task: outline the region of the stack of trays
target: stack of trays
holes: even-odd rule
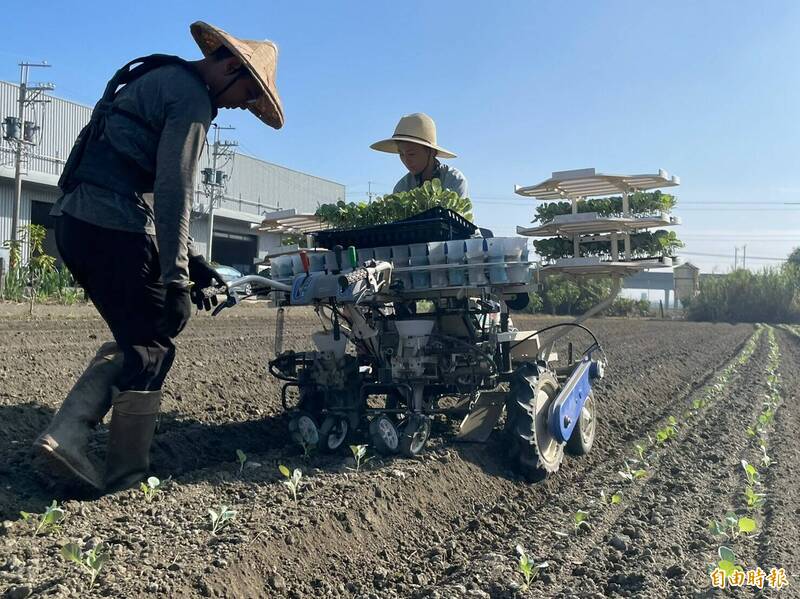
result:
[[[371,260],[387,261],[393,264],[393,280],[401,281],[405,290],[427,290],[451,287],[470,287],[526,284],[530,282],[531,274],[528,252],[527,239],[522,237],[494,237],[430,242],[357,249],[358,265]],[[299,254],[275,257],[271,262],[272,278],[290,284],[293,278],[305,273]],[[310,272],[331,272],[337,269],[334,251],[309,253]],[[351,268],[343,266],[342,272],[349,272]]]

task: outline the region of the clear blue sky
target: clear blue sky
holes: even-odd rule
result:
[[[347,184],[349,199],[364,199],[369,180],[377,192],[386,193],[405,171],[397,158],[368,149],[370,143],[391,134],[399,115],[425,111],[437,121],[440,143],[460,155],[451,162],[468,176],[477,221],[506,236],[532,219],[532,202],[513,195],[513,184],[532,184],[547,178],[552,171],[588,167],[611,173],[647,173],[661,167],[682,177],[676,192],[684,225],[676,230],[687,243],[685,257],[705,270],[727,271],[732,265],[733,247],[747,244],[748,268],[770,263],[754,257],[784,257],[800,240],[800,1],[743,2],[534,2],[268,2],[143,1],[123,3],[89,1],[76,3],[38,2],[5,4],[0,45],[0,79],[17,81],[19,60],[46,60],[54,65],[41,78],[55,82],[59,96],[93,105],[113,71],[134,56],[157,52],[199,57],[187,28],[194,19],[206,20],[242,37],[273,39],[280,47],[278,83],[285,107],[286,126],[276,133],[245,112],[223,111],[216,122],[237,126],[233,136],[246,152],[276,163]]]

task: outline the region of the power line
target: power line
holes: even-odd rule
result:
[[[726,254],[705,253],[699,252],[685,252],[687,251],[678,251],[679,255],[685,255],[700,256],[711,257],[726,258],[730,259],[732,255]],[[787,258],[766,257],[756,256],[749,256],[751,260],[758,260],[771,261],[786,262]]]

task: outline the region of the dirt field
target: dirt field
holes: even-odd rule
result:
[[[179,341],[178,359],[168,379],[154,454],[155,474],[168,481],[150,504],[137,489],[104,497],[64,500],[66,518],[61,529],[34,536],[35,523],[21,520],[19,511],[40,513],[57,495],[31,472],[28,448],[108,332],[89,307],[43,309],[30,321],[19,308],[0,305],[0,520],[0,591],[7,597],[364,597],[697,597],[729,594],[711,588],[707,567],[719,561],[718,547],[729,546],[744,569],[785,567],[788,588],[763,591],[782,597],[800,597],[800,482],[800,338],[786,328],[608,319],[590,323],[608,354],[607,376],[597,388],[599,431],[590,455],[567,459],[559,472],[537,486],[524,483],[509,470],[499,434],[485,445],[454,444],[451,427],[440,424],[430,448],[419,459],[372,459],[356,473],[348,456],[306,458],[287,442],[278,386],[264,370],[273,344],[274,315],[260,306],[246,306],[217,318],[195,317]],[[109,548],[109,560],[90,593],[85,574],[60,556],[59,547],[71,541],[86,549],[103,541]],[[286,349],[306,349],[317,323],[310,312],[288,311]],[[755,519],[757,531],[728,538],[710,532],[709,520],[722,521],[728,511]],[[525,589],[515,548],[519,543],[536,562],[548,563]],[[296,504],[281,481],[278,464],[303,470],[303,483]],[[743,459],[759,467],[756,491],[765,497],[748,510]],[[222,504],[237,510],[230,526],[213,535],[207,511]],[[755,433],[755,425],[771,397],[778,406]],[[588,512],[586,525],[574,526],[577,510]],[[236,449],[248,455],[241,475]],[[100,455],[106,434],[101,430],[95,445]],[[534,319],[515,318],[521,328],[534,325]],[[732,591],[752,596],[754,586]],[[772,461],[768,468],[762,464],[765,452]],[[671,437],[659,443],[659,431]]]

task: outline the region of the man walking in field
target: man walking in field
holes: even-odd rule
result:
[[[175,357],[174,339],[186,325],[193,305],[208,310],[211,306],[202,289],[224,282],[216,271],[190,247],[188,232],[197,164],[208,129],[219,108],[246,108],[276,130],[284,124],[283,110],[276,86],[277,48],[272,42],[239,39],[207,23],[195,22],[190,29],[205,58],[189,62],[174,56],[154,55],[131,62],[113,76],[71,152],[59,184],[63,194],[53,209],[58,247],[64,261],[108,325],[116,341],[103,345],[64,401],[48,428],[33,442],[39,465],[46,473],[110,492],[136,485],[148,473],[150,448],[160,407],[162,385]],[[86,454],[92,429],[113,406],[104,476],[99,473]]]

